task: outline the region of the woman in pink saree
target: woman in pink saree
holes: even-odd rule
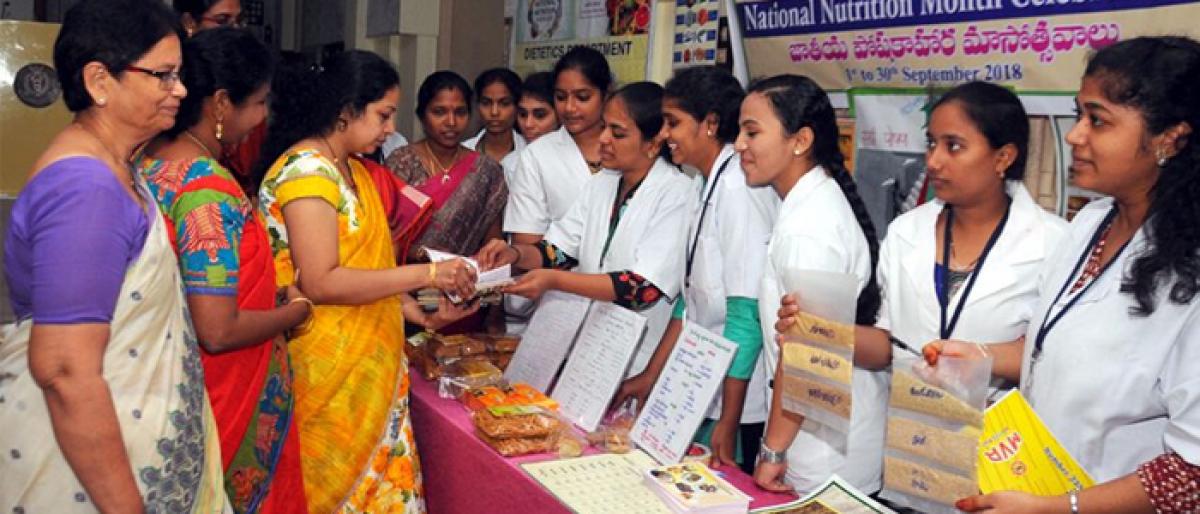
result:
[[[450,71],[440,71],[432,74],[423,82],[418,91],[416,113],[421,120],[426,137],[394,151],[386,158],[386,164],[393,174],[431,199],[433,203],[431,219],[414,238],[406,253],[397,257],[413,263],[428,260],[421,249],[425,247],[471,257],[491,238],[500,237],[500,220],[508,194],[501,166],[495,160],[463,146],[459,142],[469,122],[471,89],[462,77]]]

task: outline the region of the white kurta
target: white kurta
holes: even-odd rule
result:
[[[764,363],[772,375],[779,362],[779,348],[775,342],[774,324],[782,295],[789,292],[781,279],[787,270],[808,270],[849,274],[857,278],[859,292],[868,284],[872,266],[868,243],[849,204],[837,183],[819,166],[804,175],[792,188],[782,203],[769,246],[759,303],[764,335]],[[874,493],[880,488],[888,380],[888,373],[868,371],[855,367],[852,379],[853,408],[845,454],[808,431],[802,429],[788,449],[787,482],[803,493],[814,489],[835,472],[865,493]]]
[[[611,210],[620,186],[621,173],[605,169],[587,183],[579,199],[563,218],[552,224],[544,239],[580,262],[573,271],[588,274],[632,270],[660,289],[666,297],[640,313],[648,318],[647,329],[627,375],[631,375],[642,371],[660,340],[673,310],[673,303],[668,302],[680,293],[686,233],[696,192],[695,183],[671,165],[659,158],[629,201],[614,232],[606,256],[602,254],[608,234]]]
[[[738,156],[731,145],[725,145],[716,160],[695,206],[687,238],[688,252],[693,241],[697,241],[690,286],[685,288],[687,322],[695,323],[717,334],[723,334],[726,322],[726,301],[728,297],[758,298],[767,247],[778,211],[779,197],[771,187],[748,187]],[[744,408],[740,422],[744,424],[765,422],[769,414],[769,398],[766,394],[768,377],[760,357],[747,389]],[[719,390],[708,417],[719,420],[722,394]],[[697,226],[704,203],[712,195],[697,239]],[[720,178],[716,178],[719,168],[728,159],[728,163]]]
[[[1181,306],[1166,299],[1169,287],[1161,286],[1154,313],[1149,316],[1132,316],[1128,310],[1137,304],[1131,295],[1119,291],[1121,280],[1146,242],[1143,226],[1122,253],[1048,333],[1039,362],[1030,364],[1038,329],[1049,311],[1057,313],[1071,297],[1066,292],[1052,310],[1051,302],[1068,279],[1074,281],[1079,274],[1068,277],[1113,202],[1109,198],[1091,203],[1076,216],[1062,247],[1048,259],[1040,285],[1041,299],[1027,333],[1022,371],[1022,389],[1039,415],[1062,444],[1099,483],[1135,472],[1138,465],[1171,450],[1193,465],[1200,463],[1200,298]]]
[[[504,217],[504,231],[511,233],[545,234],[551,223],[562,218],[581,193],[585,184],[591,176],[585,158],[565,128],[544,135],[530,144],[520,153],[508,185],[510,194]]]
[[[1035,204],[1022,182],[1008,182],[1007,189],[1012,200],[1009,217],[1003,232],[985,261],[951,336],[955,339],[985,344],[1011,341],[1025,334],[1039,297],[1037,282],[1043,261],[1055,251],[1067,230],[1066,222]],[[884,297],[877,325],[919,351],[926,343],[939,338],[941,313],[934,278],[936,255],[937,218],[944,208],[944,202],[934,200],[899,217],[891,223],[881,248],[877,276]],[[966,287],[960,287],[948,304],[947,317],[952,317]],[[1003,384],[995,380],[992,387],[997,388]],[[1002,389],[993,389],[993,399]]]
[[[511,183],[518,157],[527,145],[527,141],[515,128],[512,133],[514,144],[513,150],[500,159],[500,163],[505,173],[506,183]],[[481,153],[484,153],[481,143],[486,132],[486,129],[481,129],[476,135],[463,141],[462,145],[475,150]]]

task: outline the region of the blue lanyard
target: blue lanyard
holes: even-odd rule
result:
[[[943,279],[937,282],[937,290],[940,309],[940,339],[949,339],[957,323],[975,282],[982,271],[986,260],[1004,229],[1007,223],[1011,209],[1011,197],[1007,203],[1005,211],[999,223],[990,236],[977,262],[974,270],[970,275],[964,287],[958,303],[951,318],[947,321],[947,310],[949,302],[949,287],[950,249],[952,245],[952,227],[954,211],[952,206],[947,205],[943,241]]]
[[[1067,289],[1073,281],[1105,231],[1112,223],[1117,213],[1117,208],[1115,204],[1110,210],[1097,228],[1089,243],[1084,249],[1071,272],[1067,276],[1065,281],[1052,302],[1048,306],[1046,314],[1036,334],[1035,345],[1032,355],[1033,360],[1038,359],[1042,352],[1045,340],[1049,333],[1058,322],[1077,302],[1103,275],[1119,257],[1132,240],[1133,236],[1114,254],[1112,258],[1091,281],[1087,283],[1081,291],[1069,300],[1057,314],[1051,317],[1050,314]]]

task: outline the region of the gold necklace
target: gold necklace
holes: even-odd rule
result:
[[[194,143],[200,147],[210,158],[216,158],[216,154],[202,141],[190,132],[190,130],[185,130],[184,134]]]
[[[441,182],[444,184],[450,180],[448,173],[449,169],[457,162],[461,148],[461,146],[456,147],[451,162],[450,166],[443,166],[441,162],[433,152],[426,138],[424,145],[426,152],[435,165],[439,170],[434,176],[441,174]]]
[[[339,174],[342,175],[353,192],[357,197],[357,188],[352,175],[348,166],[343,170],[340,160],[337,156],[335,150],[324,135],[321,135],[320,138],[323,143],[328,149],[330,153],[329,157],[331,158]]]
[[[118,154],[112,151],[109,145],[97,134],[92,130],[80,122],[74,122],[77,126],[91,137],[98,142],[110,159],[113,159],[113,163],[118,165],[118,168],[122,168],[129,173],[128,182],[132,188],[136,191],[137,189],[135,176],[131,169],[128,158],[123,158]]]

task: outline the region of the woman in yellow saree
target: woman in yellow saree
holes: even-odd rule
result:
[[[436,314],[427,315],[403,292],[429,286],[464,295],[473,291],[474,277],[463,261],[397,267],[388,221],[380,196],[365,166],[350,154],[372,152],[394,128],[393,118],[399,99],[398,75],[386,61],[369,52],[349,51],[327,59],[324,70],[285,70],[275,79],[275,99],[263,165],[267,168],[258,199],[266,220],[280,286],[295,284],[316,304],[311,323],[295,331],[289,344],[294,374],[297,426],[300,435],[303,475],[310,513],[424,512],[419,463],[408,416],[408,376],[404,350],[403,318],[434,329],[471,311],[444,304]]]

